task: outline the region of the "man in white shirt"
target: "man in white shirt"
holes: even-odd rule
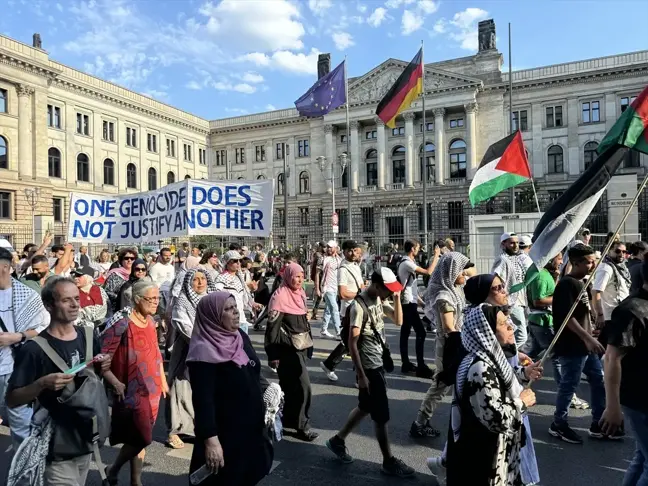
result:
[[[607,327],[611,319],[612,311],[625,299],[630,295],[631,278],[625,262],[627,252],[625,243],[615,242],[606,256],[598,267],[594,276],[592,302],[597,315],[596,322],[596,328],[601,331],[599,338],[604,347],[607,343]]]
[[[13,352],[16,347],[22,345],[25,341],[34,337],[49,324],[49,314],[44,307],[40,297],[36,292],[11,277],[13,254],[4,248],[0,248],[0,412],[4,417],[8,418],[14,449],[29,435],[32,412],[31,406],[25,405],[6,410],[5,397],[8,383],[14,368]]]
[[[160,257],[158,262],[151,266],[149,270],[149,275],[153,282],[157,284],[161,292],[168,292],[175,278],[175,268],[172,262],[172,255],[169,248],[163,248],[160,252]]]
[[[325,304],[325,309],[322,322],[321,337],[331,338],[335,337],[327,329],[332,319],[336,332],[336,336],[339,336],[341,328],[341,323],[337,301],[338,285],[338,271],[340,264],[340,257],[337,255],[338,247],[337,241],[331,240],[327,243],[326,252],[326,256],[323,262],[323,266],[320,279],[316,279],[316,294],[323,297]]]
[[[402,364],[401,373],[416,373],[416,377],[431,378],[434,373],[424,362],[424,347],[426,332],[418,312],[418,306],[424,304],[418,293],[418,275],[431,275],[439,260],[440,250],[436,246],[434,255],[427,268],[419,267],[416,263],[416,257],[420,249],[420,243],[415,240],[406,240],[404,246],[404,250],[406,254],[398,264],[396,274],[400,283],[404,286],[403,294],[401,299],[403,312],[403,323],[400,334],[400,349]],[[417,362],[416,366],[411,363],[409,357],[408,342],[413,327],[416,334],[416,342],[415,346]]]
[[[350,307],[355,304],[355,298],[360,291],[365,287],[362,276],[362,272],[359,263],[362,259],[363,249],[358,243],[352,240],[347,240],[342,245],[342,249],[345,260],[343,260],[338,271],[338,289],[341,302],[340,310],[341,318],[343,318]],[[334,371],[337,366],[344,358],[348,351],[344,343],[341,342],[320,366],[325,373],[330,381],[337,381],[338,378]]]

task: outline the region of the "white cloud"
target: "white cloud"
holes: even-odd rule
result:
[[[225,108],[224,111],[228,113],[231,113],[240,115],[244,115],[249,113],[250,112],[246,109],[238,108]]]
[[[203,86],[196,81],[194,80],[192,80],[185,84],[185,86],[186,88],[192,90],[199,90],[203,89]]]
[[[250,62],[260,67],[265,67],[269,66],[271,61],[269,57],[265,54],[260,52],[252,52],[239,57],[238,60],[244,62]]]
[[[260,83],[264,81],[264,77],[261,75],[257,73],[250,72],[246,72],[241,78],[244,82],[249,83],[256,84]]]
[[[361,13],[365,13],[367,10],[367,6],[363,4],[358,3],[357,6],[357,10]]]
[[[414,3],[415,0],[386,0],[385,5],[389,8],[398,8],[402,5],[406,5]]]
[[[266,111],[275,111],[277,109],[274,105],[270,104],[267,104],[265,107]]]
[[[344,50],[354,45],[353,37],[349,33],[345,32],[335,32],[331,35],[337,49],[340,50]]]
[[[309,8],[314,14],[319,15],[323,15],[328,9],[332,7],[332,3],[331,0],[309,0],[308,3]]]
[[[435,22],[435,23],[433,27],[433,31],[438,34],[442,34],[446,32],[447,21],[444,19],[440,19]]]
[[[315,48],[312,48],[309,54],[299,53],[294,53],[290,51],[278,51],[272,54],[272,66],[276,69],[291,72],[297,74],[306,74],[311,75],[317,73],[317,62],[320,51]]]
[[[60,3],[56,3],[56,7],[59,12],[63,12],[63,7]]]
[[[246,83],[242,83],[234,84],[230,82],[226,81],[217,81],[211,83],[211,87],[219,91],[233,91],[242,93],[247,94],[251,94],[256,92],[257,88],[251,85]]]
[[[419,0],[418,4],[417,5],[420,10],[426,15],[429,15],[434,13],[438,10],[439,6],[439,3],[432,0]]]
[[[207,19],[204,25],[207,34],[214,38],[241,50],[262,51],[271,51],[283,49],[300,49],[304,47],[301,39],[305,33],[304,27],[299,20],[300,16],[298,8],[288,0],[265,0],[254,3],[254,8],[250,8],[250,3],[236,0],[223,0],[216,6],[211,2],[206,3],[198,10]]]
[[[421,28],[424,22],[424,18],[420,15],[409,10],[404,10],[403,12],[401,26],[401,31],[403,35],[408,35],[416,31]]]
[[[149,97],[159,99],[165,100],[168,99],[168,94],[166,91],[153,89],[143,90],[142,94]]]
[[[377,7],[371,14],[367,19],[367,23],[373,27],[379,27],[386,17],[387,9],[381,7]]]
[[[489,14],[485,10],[478,8],[468,8],[463,11],[456,13],[450,23],[454,28],[450,35],[451,38],[459,43],[462,49],[473,51],[477,50],[478,46],[478,22],[487,18]]]

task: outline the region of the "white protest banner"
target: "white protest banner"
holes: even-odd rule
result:
[[[240,181],[212,181],[187,179],[158,190],[126,195],[95,195],[75,193],[71,195],[67,241],[94,243],[135,243],[152,242],[169,237],[200,235],[250,236],[263,237],[269,236],[272,228],[274,180]]]

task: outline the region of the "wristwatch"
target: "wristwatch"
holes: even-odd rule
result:
[[[23,343],[27,340],[27,336],[25,332],[21,332],[19,333],[21,336],[21,340],[18,342],[22,344]]]

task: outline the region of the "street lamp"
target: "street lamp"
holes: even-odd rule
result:
[[[337,214],[336,212],[335,189],[335,182],[337,178],[335,176],[335,170],[334,163],[330,164],[331,173],[330,177],[326,177],[326,171],[328,164],[328,159],[324,156],[320,156],[315,159],[318,161],[319,167],[325,180],[330,181],[332,190],[332,200],[333,214]],[[339,156],[339,163],[341,168],[340,179],[343,177],[345,170],[347,166],[347,159],[348,157],[346,153],[344,153]],[[334,232],[334,238],[337,233],[338,232]],[[351,208],[349,207],[348,211],[350,212]],[[347,191],[351,189],[347,187]]]
[[[32,217],[32,241],[36,242],[35,217],[35,210],[37,206],[40,195],[40,187],[36,187],[34,188],[24,188],[24,192],[26,200],[31,209]]]

